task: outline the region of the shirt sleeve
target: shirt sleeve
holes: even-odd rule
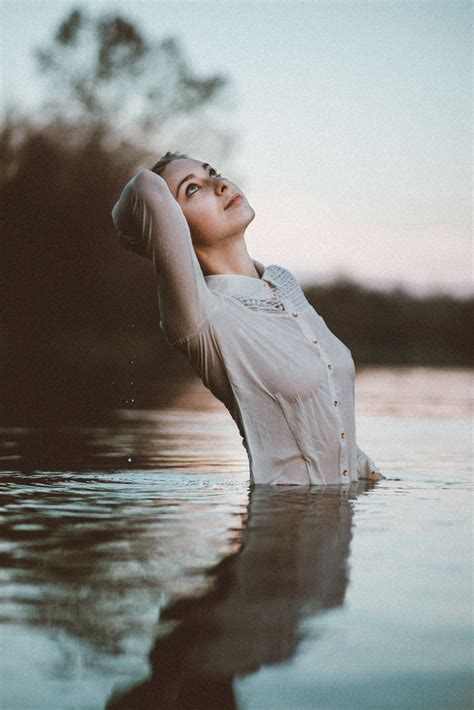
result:
[[[380,470],[369,456],[357,445],[356,447],[357,455],[357,471],[359,479],[365,479],[369,478],[370,474],[373,472],[380,474],[384,478],[385,478]]]
[[[113,219],[123,245],[152,260],[156,274],[161,328],[170,344],[199,331],[218,307],[217,299],[208,287],[192,244],[190,232],[182,211],[163,178],[148,170],[143,170],[128,182],[112,211]]]

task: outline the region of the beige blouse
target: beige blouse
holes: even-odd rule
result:
[[[254,260],[260,278],[229,274],[203,276],[182,211],[162,178],[149,171],[143,171],[128,183],[112,213],[124,246],[145,252],[153,261],[156,270],[160,313],[160,326],[170,344],[184,354],[206,387],[226,406],[237,425],[248,455],[251,482],[269,484],[344,484],[366,477],[373,471],[380,472],[375,463],[357,446],[354,395],[355,367],[350,351],[330,330],[308,301],[294,276],[286,269],[277,265],[266,266]]]

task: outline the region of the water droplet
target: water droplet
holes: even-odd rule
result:
[[[132,458],[130,457],[129,456],[127,460],[130,464],[132,462]]]

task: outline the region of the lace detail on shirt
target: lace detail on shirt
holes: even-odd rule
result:
[[[287,300],[291,302],[292,308],[303,310],[310,306],[300,286],[293,275],[289,271],[282,267],[274,265],[267,268],[271,275],[271,279],[276,283],[276,287],[271,287],[268,298],[252,298],[236,294],[232,294],[233,298],[252,310],[269,313],[285,313],[286,309],[283,301]]]
[[[232,297],[240,302],[245,306],[253,310],[273,313],[276,312],[285,312],[285,308],[283,304],[280,300],[270,298],[266,299],[249,298],[241,296],[233,295]]]

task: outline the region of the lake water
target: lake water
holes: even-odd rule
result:
[[[229,413],[198,383],[164,389],[160,406],[149,411],[116,411],[95,427],[63,425],[52,428],[1,428],[1,500],[1,672],[0,707],[4,710],[203,708],[358,710],[389,708],[456,710],[473,707],[472,564],[472,371],[422,368],[370,368],[357,372],[358,442],[381,467],[387,479],[377,483],[323,488],[249,486],[245,452]]]

